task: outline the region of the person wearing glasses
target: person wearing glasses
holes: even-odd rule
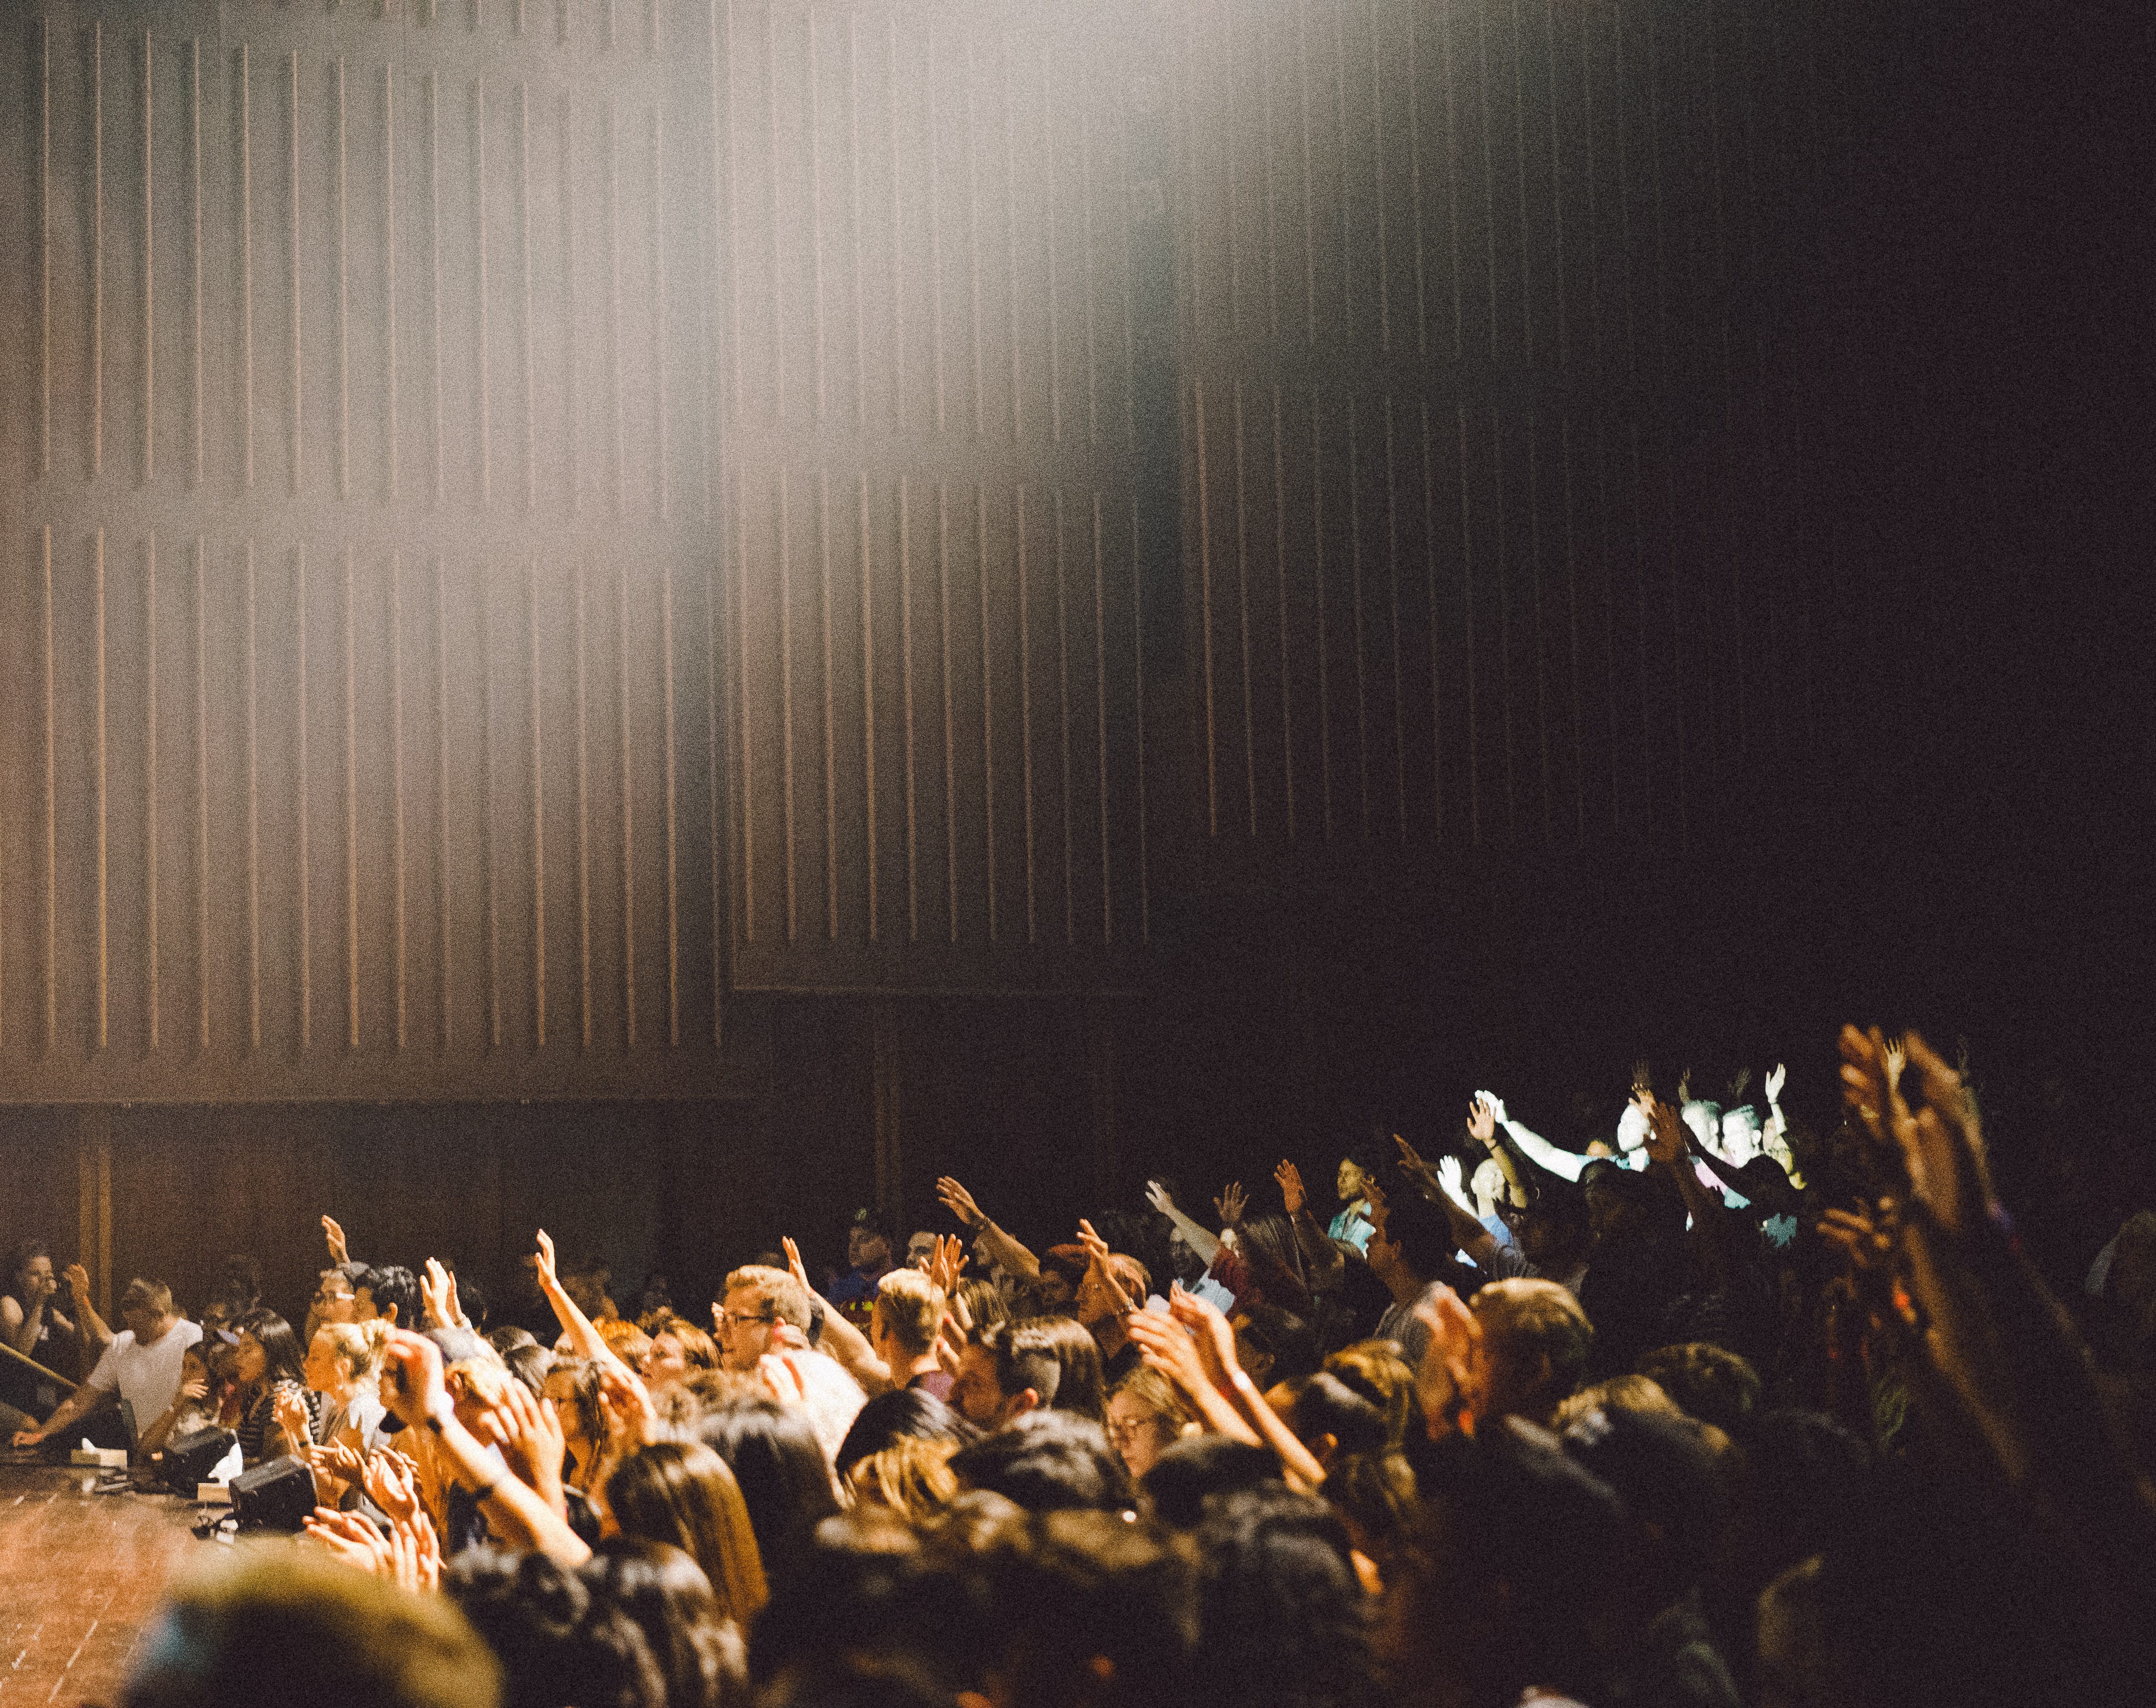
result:
[[[798,1386],[814,1431],[827,1455],[834,1455],[866,1397],[860,1385],[834,1358],[808,1346],[812,1306],[808,1289],[789,1271],[764,1265],[747,1265],[727,1275],[723,1303],[713,1307],[722,1368],[732,1372],[755,1372],[766,1353],[776,1355]]]

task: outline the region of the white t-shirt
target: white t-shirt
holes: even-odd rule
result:
[[[132,1331],[121,1331],[107,1346],[88,1380],[88,1387],[101,1394],[116,1388],[132,1408],[139,1426],[144,1426],[166,1412],[179,1389],[184,1352],[203,1338],[200,1326],[182,1318],[149,1346],[138,1344]]]

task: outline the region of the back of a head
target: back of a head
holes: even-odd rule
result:
[[[739,1399],[706,1411],[696,1425],[696,1436],[716,1450],[732,1470],[768,1571],[776,1576],[780,1552],[797,1546],[807,1531],[839,1509],[829,1466],[811,1424],[801,1409],[759,1398]]]
[[[1475,1434],[1410,1444],[1419,1504],[1415,1526],[1419,1568],[1407,1586],[1409,1628],[1435,1633],[1454,1621],[1467,1638],[1438,1644],[1419,1658],[1424,1665],[1466,1670],[1474,1694],[1513,1700],[1532,1683],[1591,1697],[1599,1671],[1592,1638],[1614,1587],[1624,1579],[1630,1532],[1624,1506],[1613,1490],[1566,1455],[1550,1433],[1514,1418],[1484,1423]]]
[[[1240,1336],[1271,1361],[1265,1369],[1268,1383],[1306,1377],[1319,1369],[1320,1362],[1317,1337],[1310,1324],[1301,1317],[1274,1305],[1258,1304],[1238,1310]]]
[[[395,1325],[399,1328],[417,1329],[419,1321],[421,1298],[418,1280],[411,1270],[399,1264],[374,1266],[367,1271],[364,1284],[371,1296],[377,1316],[388,1316],[391,1306],[395,1306]]]
[[[472,1549],[459,1554],[444,1574],[442,1599],[459,1607],[501,1662],[505,1680],[501,1708],[557,1708],[569,1702],[581,1708],[666,1708],[665,1680],[636,1621],[608,1600],[594,1596],[581,1577],[537,1553],[511,1554]],[[292,1701],[313,1700],[318,1685],[295,1693]]]
[[[618,1536],[603,1541],[579,1573],[598,1598],[613,1603],[635,1622],[665,1679],[667,1708],[714,1708],[737,1695],[745,1682],[745,1653],[740,1628],[721,1613],[706,1575],[686,1553],[670,1545]]]
[[[1750,1362],[1738,1354],[1707,1342],[1689,1342],[1660,1347],[1642,1355],[1635,1363],[1637,1372],[1653,1380],[1682,1411],[1702,1422],[1716,1424],[1736,1439],[1743,1440],[1762,1393],[1762,1380]]]
[[[1198,1694],[1227,1708],[1349,1708],[1379,1700],[1371,1603],[1355,1570],[1347,1528],[1325,1503],[1279,1485],[1229,1495],[1212,1502],[1194,1537],[1200,1568],[1200,1646],[1204,1659]]]
[[[1054,1353],[1060,1371],[1052,1398],[1047,1402],[1054,1410],[1075,1413],[1099,1423],[1105,1419],[1106,1378],[1098,1346],[1091,1332],[1072,1317],[1057,1316],[1029,1319],[1018,1325],[1014,1345],[1041,1346]]]
[[[1325,1361],[1323,1370],[1377,1407],[1384,1416],[1388,1444],[1397,1448],[1412,1434],[1421,1434],[1420,1408],[1416,1395],[1416,1372],[1401,1357],[1394,1341],[1371,1339],[1354,1342],[1332,1353]]]
[[[624,1458],[606,1482],[605,1497],[623,1533],[680,1547],[691,1555],[710,1579],[721,1609],[728,1617],[745,1625],[767,1598],[767,1577],[747,1507],[730,1468],[716,1453],[699,1441],[663,1441],[640,1449]]]
[[[1567,1453],[1622,1497],[1640,1534],[1639,1571],[1659,1578],[1659,1588],[1667,1600],[1695,1587],[1704,1576],[1727,1520],[1730,1494],[1706,1435],[1710,1427],[1681,1413],[1668,1415],[1613,1405],[1594,1408],[1571,1420],[1562,1436]]]
[[[1377,1406],[1332,1375],[1321,1372],[1300,1384],[1286,1418],[1294,1434],[1315,1453],[1326,1437],[1331,1437],[1332,1450],[1348,1454],[1379,1451],[1388,1444],[1387,1418]]]
[[[1568,1289],[1546,1280],[1511,1279],[1491,1283],[1476,1292],[1471,1305],[1481,1329],[1485,1360],[1491,1375],[1491,1400],[1496,1409],[1546,1423],[1563,1400],[1578,1388],[1586,1370],[1594,1331],[1575,1295]]]
[[[1450,1223],[1442,1212],[1414,1193],[1404,1191],[1389,1197],[1385,1208],[1385,1238],[1399,1247],[1402,1261],[1414,1275],[1427,1282],[1445,1272],[1445,1264],[1455,1246]]]
[[[445,1598],[416,1597],[345,1567],[295,1552],[248,1549],[228,1552],[176,1584],[121,1689],[121,1708],[223,1708],[240,1702],[305,1703],[317,1708],[508,1708],[501,1667],[471,1623]]]
[[[1055,1410],[1024,1413],[1003,1429],[962,1449],[949,1463],[963,1487],[999,1493],[1032,1513],[1086,1509],[1115,1512],[1134,1507],[1135,1496],[1127,1469],[1099,1423],[1076,1413]]]
[[[962,1442],[972,1439],[975,1433],[960,1415],[933,1394],[921,1389],[900,1387],[870,1398],[855,1417],[834,1460],[834,1471],[843,1480],[857,1461],[888,1448],[901,1439],[916,1438],[943,1442]]]
[[[1270,1449],[1214,1433],[1179,1439],[1166,1449],[1146,1475],[1142,1486],[1154,1515],[1162,1521],[1179,1530],[1193,1530],[1203,1521],[1208,1499],[1275,1486],[1285,1487],[1278,1457]]]
[[[906,1353],[918,1357],[932,1349],[947,1303],[944,1291],[920,1270],[901,1267],[887,1273],[878,1281],[875,1312],[884,1329]]]

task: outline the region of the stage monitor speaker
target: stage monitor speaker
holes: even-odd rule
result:
[[[205,1480],[236,1444],[239,1438],[232,1429],[210,1427],[192,1431],[169,1442],[156,1459],[162,1480],[172,1490],[192,1498],[200,1482]]]
[[[233,1509],[241,1531],[260,1530],[297,1532],[315,1508],[316,1499],[312,1472],[302,1460],[286,1455],[264,1463],[234,1479],[230,1485]]]

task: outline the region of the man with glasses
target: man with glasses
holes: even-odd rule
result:
[[[747,1265],[727,1275],[723,1304],[713,1307],[722,1368],[731,1372],[754,1372],[765,1353],[778,1355],[798,1385],[814,1430],[828,1456],[835,1454],[866,1398],[860,1386],[834,1359],[808,1345],[812,1306],[808,1289],[789,1271],[763,1265]]]

